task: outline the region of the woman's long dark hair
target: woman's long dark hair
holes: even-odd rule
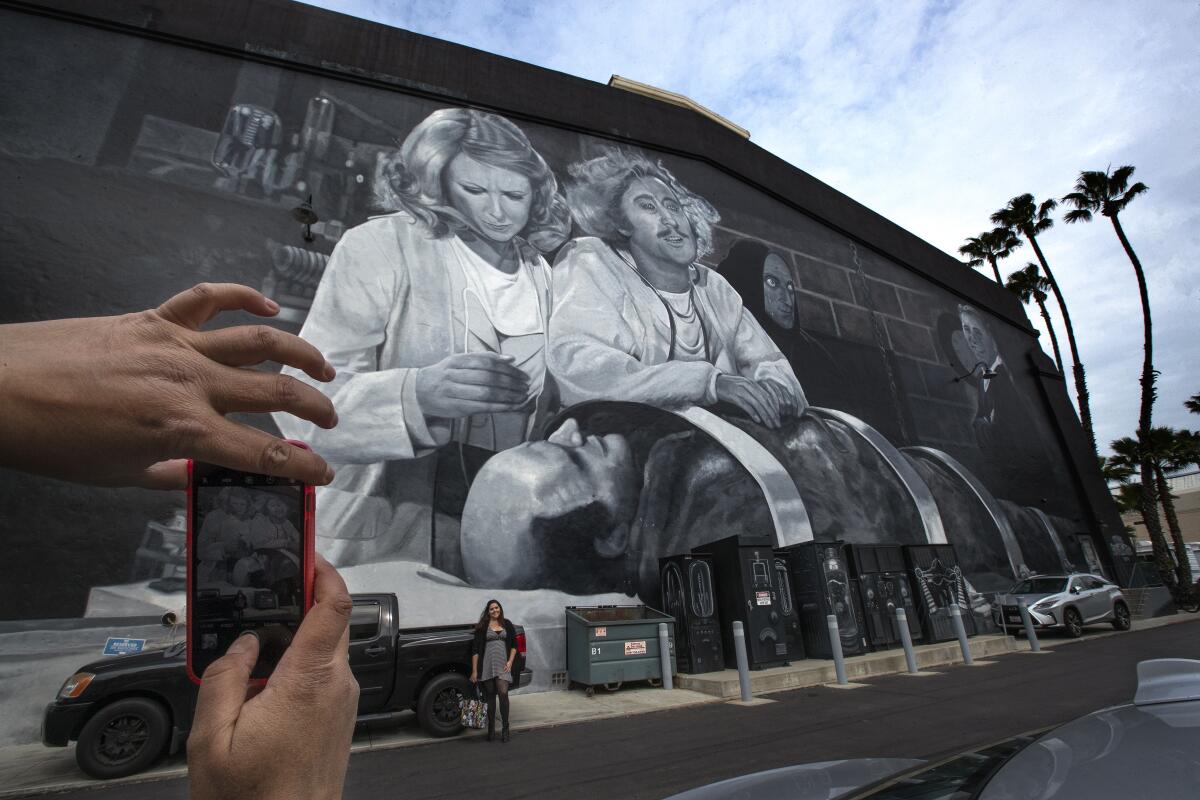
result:
[[[490,599],[486,603],[479,619],[474,629],[476,633],[481,633],[487,630],[489,623],[488,609],[494,603],[500,608],[500,621],[502,625],[508,621],[504,613],[503,605],[496,599]]]

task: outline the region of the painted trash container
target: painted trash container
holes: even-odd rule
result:
[[[627,681],[648,680],[655,684],[662,678],[658,631],[660,622],[668,625],[671,663],[674,663],[674,617],[644,605],[626,606],[593,606],[565,607],[568,681],[572,684],[583,685],[590,696],[598,684],[613,692]]]

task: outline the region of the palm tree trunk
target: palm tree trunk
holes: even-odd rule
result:
[[[1152,424],[1152,413],[1156,396],[1153,354],[1152,320],[1147,286],[1143,269],[1120,224],[1117,215],[1113,214],[1110,218],[1117,235],[1134,269],[1138,285],[1143,315],[1144,345],[1144,357],[1141,379],[1141,402],[1137,436],[1145,452]],[[1147,530],[1151,538],[1164,538],[1155,503],[1148,502],[1148,494],[1144,494],[1142,511]],[[1153,482],[1153,467],[1147,454],[1142,462],[1140,471],[1143,487],[1151,486]],[[1190,573],[1185,560],[1183,567]],[[1159,563],[1160,575],[1163,567]]]
[[[1041,295],[1035,293],[1035,299],[1039,307],[1042,316],[1045,322],[1051,342],[1056,364],[1059,372],[1064,374],[1063,364],[1059,344],[1056,333],[1044,301]]]
[[[1178,577],[1181,586],[1191,586],[1193,582],[1186,545],[1184,541],[1174,503],[1174,499],[1171,494],[1162,469],[1156,465],[1154,469],[1159,498],[1171,534]]]
[[[1064,321],[1069,347],[1074,364],[1073,369],[1081,422],[1094,453],[1098,453],[1095,437],[1084,368],[1080,358],[1072,324],[1066,304],[1058,284],[1032,232],[1028,230],[1022,231],[1033,248],[1059,305]]]
[[[997,283],[1002,286],[1004,285],[1001,275],[999,271],[996,258],[993,256],[989,256],[988,260],[994,272]]]

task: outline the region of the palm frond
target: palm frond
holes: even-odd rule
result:
[[[1067,212],[1063,217],[1064,222],[1070,224],[1078,222],[1090,222],[1092,218],[1092,212],[1085,208],[1079,208],[1075,210]]]
[[[1108,181],[1109,190],[1113,196],[1118,195],[1124,192],[1131,176],[1135,172],[1135,167],[1131,165],[1124,165],[1116,170],[1109,176]]]
[[[1037,214],[1038,218],[1048,217],[1053,210],[1057,208],[1057,201],[1052,198],[1043,202],[1038,208]]]
[[[1079,209],[1087,209],[1096,210],[1098,207],[1092,197],[1084,191],[1080,190],[1065,195],[1062,199],[1063,202],[1073,205]],[[1081,189],[1077,183],[1076,189]]]

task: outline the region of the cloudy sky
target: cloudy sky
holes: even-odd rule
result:
[[[1131,164],[1150,189],[1122,215],[1123,225],[1149,276],[1160,384],[1155,423],[1197,429],[1200,417],[1186,413],[1181,402],[1200,390],[1200,283],[1196,263],[1200,250],[1200,6],[1195,0],[1034,2],[707,2],[703,0],[572,2],[565,0],[318,0],[314,4],[602,82],[614,73],[682,93],[749,129],[758,144],[953,255],[967,236],[989,229],[988,215],[1018,194],[1031,192],[1040,200],[1068,193],[1079,171]],[[1068,300],[1088,377],[1100,447],[1136,429],[1141,358],[1141,315],[1134,275],[1107,219],[1084,225],[1057,224],[1039,240]],[[1027,245],[1001,266],[1005,275],[1035,258]]]

